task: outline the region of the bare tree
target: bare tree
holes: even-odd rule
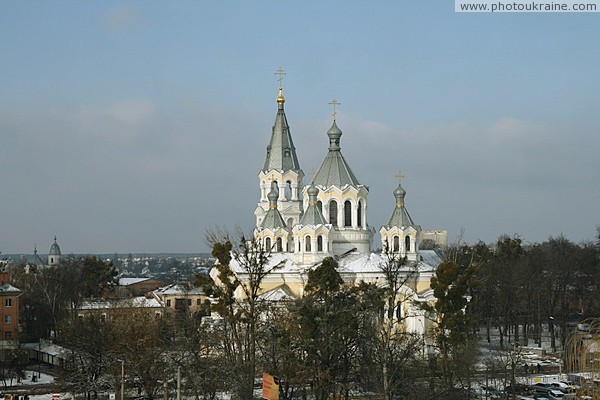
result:
[[[207,232],[207,241],[212,247],[212,254],[217,260],[213,277],[216,281],[214,284],[204,277],[197,276],[197,284],[203,286],[207,292],[211,293],[219,300],[213,309],[223,318],[224,344],[225,352],[232,364],[232,370],[235,377],[234,394],[242,400],[251,399],[253,394],[253,386],[256,372],[257,334],[258,321],[263,309],[260,297],[262,283],[265,277],[280,266],[270,263],[271,249],[265,247],[262,242],[253,237],[249,239],[239,230],[236,235],[236,239],[232,240],[227,232],[222,230]]]
[[[391,400],[395,393],[403,386],[407,384],[407,377],[403,375],[406,365],[418,352],[418,348],[422,345],[422,341],[417,335],[406,332],[403,325],[405,314],[402,309],[409,300],[408,295],[411,291],[406,289],[417,273],[417,262],[409,263],[406,258],[401,256],[398,252],[391,252],[384,248],[385,261],[379,267],[383,275],[385,284],[383,291],[383,296],[385,304],[385,315],[381,322],[379,332],[379,344],[378,359],[381,369],[381,378],[383,385],[383,391],[387,400]]]

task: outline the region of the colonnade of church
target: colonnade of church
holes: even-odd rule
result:
[[[266,251],[275,252],[286,252],[290,251],[289,247],[288,240],[280,236],[276,238],[266,237],[264,238],[264,242],[263,244]]]
[[[317,201],[317,206],[322,213],[325,219],[331,224],[337,228],[367,229],[367,221],[366,202],[362,198],[357,202],[353,199],[346,199],[343,203],[339,203],[335,199],[331,199],[324,208],[321,200]]]
[[[398,253],[402,254],[413,253],[416,251],[417,244],[416,241],[416,237],[406,235],[402,238],[398,235],[392,235],[384,238],[383,242],[384,246],[384,252],[386,248],[387,250],[393,253]]]
[[[272,252],[294,252],[317,253],[325,253],[329,252],[331,245],[326,237],[321,234],[317,235],[305,234],[300,235],[295,235],[293,241],[291,242],[281,236],[274,238],[270,236],[263,237],[263,245],[266,250]]]
[[[294,245],[295,251],[299,252],[310,253],[325,253],[329,252],[330,248],[330,244],[328,240],[322,235],[318,235],[314,236],[309,234],[294,236]]]

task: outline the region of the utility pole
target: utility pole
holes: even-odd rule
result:
[[[124,400],[124,360],[121,360],[121,400]]]
[[[181,400],[181,368],[182,367],[178,366],[177,375],[177,389],[176,400]]]

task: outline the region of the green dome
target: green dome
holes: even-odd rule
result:
[[[59,245],[58,246],[56,239],[56,235],[54,238],[54,242],[51,246],[49,253],[49,255],[58,256],[62,255],[61,254],[61,251]]]

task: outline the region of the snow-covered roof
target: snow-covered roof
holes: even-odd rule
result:
[[[107,300],[84,300],[78,308],[78,309],[83,310],[114,309],[129,308],[164,308],[161,302],[154,298],[147,298],[142,296],[127,299]]]
[[[2,283],[4,284],[0,285],[0,295],[5,294],[16,294],[21,293],[21,290],[7,283]]]
[[[61,346],[43,340],[39,343],[24,343],[20,346],[24,349],[40,351],[49,355],[56,356],[61,356],[66,353],[67,349]]]
[[[287,284],[282,284],[266,292],[262,293],[259,297],[262,301],[263,300],[270,302],[289,301],[296,300],[296,297],[291,290]]]
[[[186,285],[180,283],[177,283],[159,288],[154,291],[155,294],[160,295],[200,295],[204,294],[203,290],[199,287],[189,287]]]
[[[338,258],[339,267],[339,272],[353,274],[359,273],[364,274],[370,273],[375,274],[381,272],[381,266],[387,262],[387,258],[379,253],[351,253]],[[295,273],[304,272],[312,266],[300,265],[294,262],[294,253],[273,253],[270,258],[266,268],[277,274]],[[418,262],[417,269],[419,273],[433,272],[442,260],[440,256],[433,250],[424,250],[420,252],[422,260]],[[230,267],[235,273],[242,274],[245,272],[238,262],[233,258],[230,263]],[[407,272],[412,270],[413,266],[410,262],[406,267]]]
[[[434,250],[420,250],[419,252],[421,256],[422,260],[422,262],[431,266],[435,268],[443,261],[443,257],[437,252]]]
[[[120,278],[118,282],[119,285],[122,286],[127,286],[135,284],[149,280],[151,278]]]
[[[294,273],[301,272],[302,269],[293,261],[294,253],[289,253],[284,252],[280,253],[272,253],[269,259],[266,269],[273,269],[273,272],[280,273]],[[230,262],[230,267],[232,271],[239,274],[242,274],[246,271],[242,268],[237,261],[234,256]]]

